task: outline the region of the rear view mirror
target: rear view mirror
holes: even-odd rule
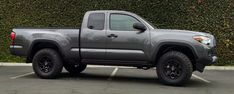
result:
[[[145,25],[144,25],[141,23],[134,23],[133,26],[133,28],[141,31],[142,32],[144,32],[146,29]]]

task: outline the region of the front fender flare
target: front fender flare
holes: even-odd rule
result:
[[[158,55],[158,53],[161,47],[165,45],[170,45],[181,46],[188,47],[192,52],[196,59],[198,57],[197,53],[194,47],[191,45],[187,43],[179,42],[162,42],[157,45],[159,46],[152,48],[154,49],[151,59],[152,62],[156,62],[156,59]]]

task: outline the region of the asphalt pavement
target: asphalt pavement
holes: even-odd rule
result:
[[[232,94],[234,91],[234,70],[206,70],[202,73],[196,72],[195,71],[190,81],[184,86],[179,86],[181,87],[163,85],[158,81],[155,69],[144,70],[132,68],[110,67],[88,67],[85,71],[80,74],[76,75],[71,75],[66,71],[64,70],[58,79],[41,79],[36,76],[33,72],[31,66],[0,66],[0,94]]]

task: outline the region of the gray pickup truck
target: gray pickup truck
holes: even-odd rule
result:
[[[96,11],[88,11],[84,16],[81,28],[27,28],[14,28],[11,34],[12,43],[10,46],[10,51],[12,55],[23,56],[27,58],[26,61],[28,63],[32,62],[35,74],[41,78],[56,78],[61,72],[63,67],[70,73],[80,73],[86,68],[87,64],[102,65],[133,66],[142,69],[148,69],[154,67],[156,67],[158,78],[162,83],[170,85],[182,85],[190,79],[193,71],[203,72],[205,66],[212,64],[216,61],[215,47],[216,45],[215,39],[213,35],[206,33],[183,30],[161,29],[155,28],[152,24],[141,17],[131,12],[110,10],[100,10]]]

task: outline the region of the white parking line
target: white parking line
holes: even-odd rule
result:
[[[113,71],[108,79],[108,80],[112,80],[112,76],[113,78],[117,72],[119,68],[117,66]]]
[[[194,74],[191,75],[194,77],[207,83],[209,83],[211,82],[207,80]]]
[[[33,74],[35,73],[33,72],[29,72],[31,73],[27,73],[20,75],[12,77],[10,77],[10,79],[14,79],[26,76]]]

